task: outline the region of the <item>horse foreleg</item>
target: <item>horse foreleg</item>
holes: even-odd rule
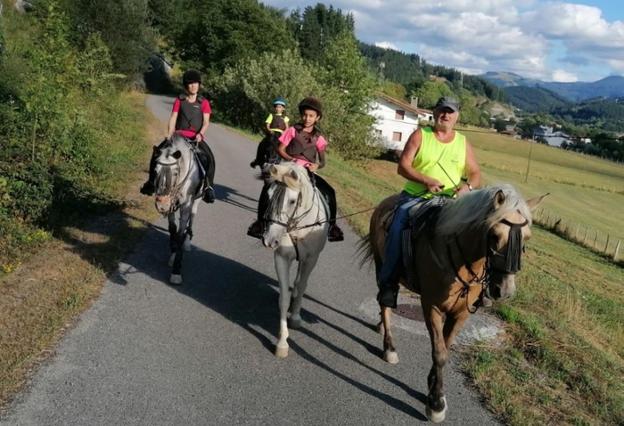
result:
[[[391,308],[382,305],[381,310],[381,321],[383,328],[383,357],[385,361],[391,364],[396,364],[399,362],[399,358],[394,343],[391,327],[391,316],[392,312]]]
[[[168,266],[172,268],[173,264],[177,247],[176,239],[177,231],[177,226],[175,220],[175,213],[168,213],[168,226],[169,236],[170,256],[168,262]]]
[[[192,229],[199,202],[199,198],[198,200],[193,201],[190,215],[186,229],[184,242],[183,249],[187,252],[191,250],[191,242],[193,235],[193,231]]]
[[[446,399],[443,393],[443,368],[447,361],[448,357],[448,352],[444,338],[442,314],[437,308],[424,309],[425,316],[425,320],[430,336],[432,348],[432,356],[433,364],[428,377],[428,381],[429,393],[427,399],[426,413],[428,417],[432,422],[437,423],[441,422],[445,419],[447,407]]]
[[[290,310],[291,314],[290,319],[290,324],[291,328],[299,328],[302,322],[300,314],[302,303],[302,299],[307,287],[309,277],[318,260],[318,254],[317,256],[309,257],[299,262],[297,275],[293,287],[293,293],[291,301]]]
[[[173,261],[172,270],[170,277],[170,283],[174,285],[182,285],[182,277],[181,272],[183,256],[183,246],[186,235],[186,230],[190,216],[190,209],[188,206],[184,206],[180,208],[180,216],[177,233],[175,234],[176,246],[175,256]]]
[[[280,250],[275,251],[274,260],[280,288],[279,304],[280,310],[280,322],[279,339],[276,346],[275,355],[280,358],[284,358],[288,356],[289,346],[287,340],[289,336],[287,320],[289,306],[290,304],[290,270],[292,259],[279,254]]]
[[[463,311],[459,313],[454,315],[447,315],[444,325],[443,331],[445,344],[446,348],[450,349],[457,335],[462,328],[469,315],[468,311]]]

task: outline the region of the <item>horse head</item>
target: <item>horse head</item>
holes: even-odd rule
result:
[[[268,191],[270,201],[265,218],[269,224],[263,237],[264,246],[274,249],[278,247],[283,237],[297,226],[298,221],[306,211],[311,208],[312,200],[312,187],[306,171],[303,167],[293,164],[286,165],[271,165],[268,170],[270,174],[271,185]]]
[[[188,161],[190,149],[182,137],[176,135],[170,141],[160,148],[160,151],[157,157],[155,170],[156,174],[155,184],[156,188],[155,197],[156,210],[163,215],[169,213],[173,209],[177,192],[181,182],[188,171]]]
[[[524,252],[524,244],[531,236],[530,226],[532,221],[531,213],[548,194],[533,198],[525,202],[512,187],[497,190],[493,195],[491,213],[487,221],[489,229],[487,233],[487,263],[489,270],[489,281],[486,290],[487,296],[494,300],[505,299],[513,296],[516,290],[515,275],[521,268],[521,259]]]

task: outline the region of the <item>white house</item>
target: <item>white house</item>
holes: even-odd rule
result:
[[[383,146],[388,149],[401,151],[412,132],[417,129],[419,121],[433,121],[433,111],[422,109],[417,107],[417,99],[413,99],[411,104],[384,94],[379,93],[371,104],[369,114],[375,117],[376,121],[374,125],[375,132],[380,136],[383,141]]]

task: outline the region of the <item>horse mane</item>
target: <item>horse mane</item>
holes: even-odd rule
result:
[[[532,218],[530,210],[523,198],[511,184],[499,184],[468,193],[454,200],[449,201],[441,210],[436,229],[436,234],[445,237],[460,233],[467,228],[477,228],[484,225],[488,230],[510,213],[517,211],[531,223]],[[499,191],[503,192],[505,198],[501,206],[497,209],[493,209],[494,198]]]

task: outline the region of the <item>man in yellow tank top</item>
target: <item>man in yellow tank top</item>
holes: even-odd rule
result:
[[[469,191],[480,185],[480,171],[471,146],[462,134],[453,129],[459,117],[459,104],[454,98],[444,97],[437,102],[433,112],[434,124],[433,128],[420,128],[413,132],[406,143],[398,164],[398,174],[405,177],[407,181],[400,196],[395,214],[386,239],[384,262],[377,274],[379,286],[378,300],[382,306],[395,308],[399,289],[397,272],[401,258],[401,235],[408,223],[410,208],[422,201],[437,196],[455,197]]]

